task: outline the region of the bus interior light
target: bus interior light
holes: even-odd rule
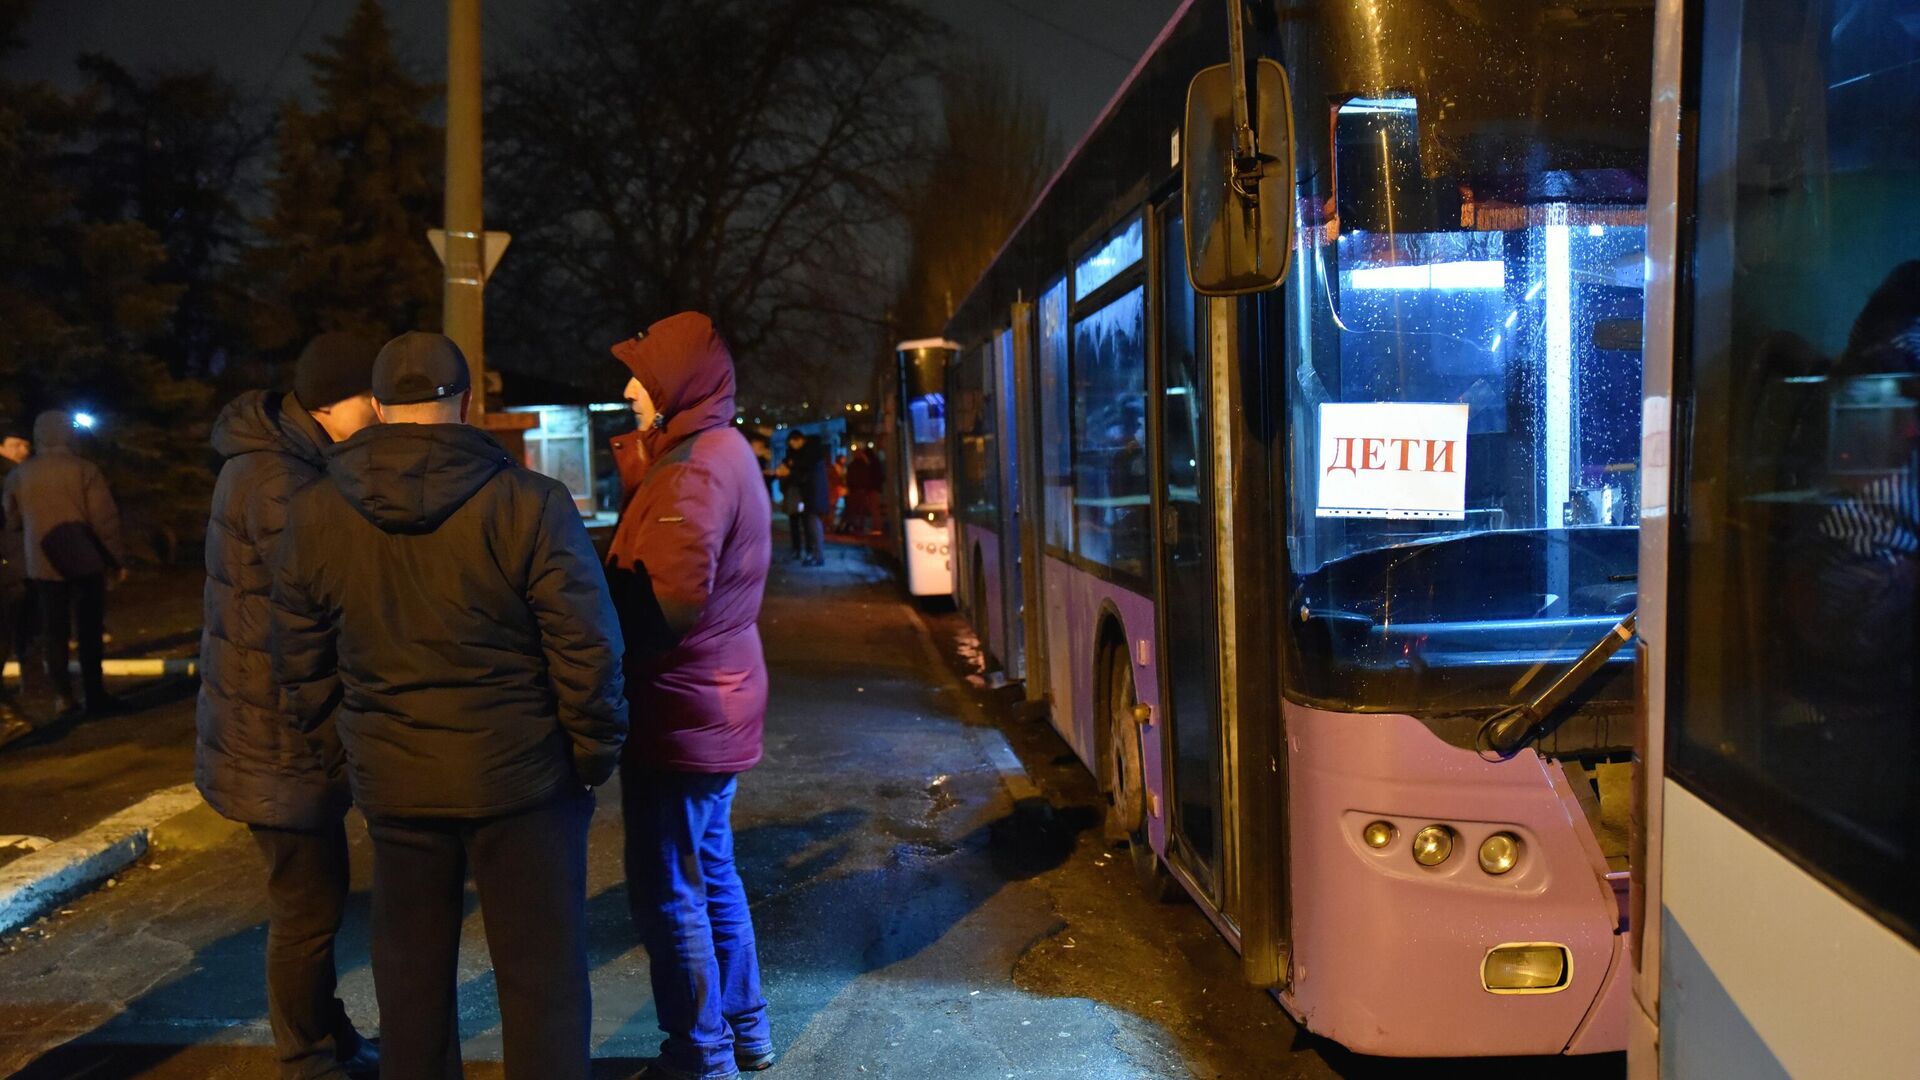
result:
[[[1384,821],[1373,821],[1363,828],[1362,837],[1367,846],[1376,850],[1385,848],[1392,842],[1396,834],[1396,830],[1391,823]]]
[[[1413,838],[1412,851],[1415,861],[1423,866],[1433,867],[1444,863],[1452,853],[1454,845],[1453,830],[1441,825],[1430,825],[1421,829]]]
[[[1360,268],[1351,271],[1351,287],[1357,290],[1426,290],[1445,291],[1468,290],[1497,290],[1505,288],[1505,263],[1498,260],[1478,260]]]
[[[1566,989],[1571,983],[1571,958],[1566,946],[1555,943],[1516,943],[1500,945],[1490,950],[1483,961],[1482,980],[1484,989],[1497,994],[1550,994]]]
[[[1500,832],[1489,836],[1480,846],[1478,854],[1480,867],[1489,875],[1502,875],[1512,870],[1517,864],[1520,852],[1520,841],[1512,833]]]

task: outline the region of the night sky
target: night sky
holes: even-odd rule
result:
[[[11,73],[72,84],[74,56],[98,50],[135,68],[213,64],[242,85],[276,100],[303,87],[307,71],[299,58],[344,26],[355,0],[41,0],[26,33],[29,47],[6,64]],[[1047,96],[1063,149],[1074,144],[1175,9],[1180,0],[918,0],[1016,71],[1033,91]],[[424,75],[439,77],[444,65],[444,4],[435,0],[387,0],[404,53]],[[486,48],[491,59],[534,32],[553,0],[484,0]]]

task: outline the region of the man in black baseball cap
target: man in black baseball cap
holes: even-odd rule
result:
[[[322,479],[328,448],[376,422],[371,395],[373,365],[380,343],[353,333],[331,332],[315,337],[297,359],[293,392],[244,392],[224,408],[213,425],[212,445],[222,459],[205,546],[206,578],[195,772],[197,787],[216,812],[248,826],[266,864],[268,889],[267,998],[281,1076],[303,1080],[375,1077],[380,1066],[373,1045],[358,1034],[338,996],[334,944],[351,888],[345,819],[349,796],[338,737],[328,724],[310,736],[297,731],[283,708],[270,665],[271,571],[294,495]]]
[[[396,337],[381,349],[373,373],[373,397],[384,407],[438,403],[444,406],[458,397],[460,409],[459,419],[464,420],[470,385],[470,375],[466,359],[456,344],[444,335],[425,332],[409,332]],[[426,422],[427,413],[420,413],[418,422]]]
[[[519,466],[488,434],[463,423],[470,385],[465,358],[452,340],[437,334],[408,332],[382,347],[371,378],[381,423],[328,451],[328,479],[296,498],[276,580],[274,670],[301,728],[316,729],[334,718],[344,745],[354,800],[368,819],[375,855],[372,950],[386,1075],[432,1077],[459,1074],[453,1004],[465,877],[472,866],[497,979],[507,1077],[587,1080],[591,1021],[585,945],[586,840],[595,787],[610,777],[627,734],[622,638],[597,556],[566,486]]]

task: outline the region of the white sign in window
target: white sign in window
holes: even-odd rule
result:
[[[1405,519],[1465,520],[1467,404],[1408,403],[1324,403],[1319,406],[1320,431],[1317,516]]]

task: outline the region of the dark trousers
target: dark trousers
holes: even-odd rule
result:
[[[806,546],[805,557],[811,560],[817,560],[823,557],[825,539],[824,520],[820,513],[808,509],[801,512],[803,534]]]
[[[660,1054],[665,1065],[682,1073],[701,1078],[733,1076],[736,1057],[768,1053],[773,1047],[748,900],[735,863],[730,815],[736,788],[736,776],[655,771],[623,766],[622,789],[625,830],[625,866],[632,914],[648,952],[652,990],[665,1040]]]
[[[250,830],[267,866],[269,915],[266,967],[269,1015],[284,1080],[317,1080],[342,1076],[338,1062],[359,1053],[361,1040],[337,995],[337,976],[334,947],[350,887],[348,844],[343,823],[316,832],[255,826]]]
[[[82,674],[83,692],[88,703],[102,702],[106,697],[102,672],[105,598],[105,578],[102,574],[62,581],[33,581],[34,603],[40,614],[46,670],[54,692],[63,698],[73,698],[69,670],[69,639],[76,641]]]
[[[585,940],[586,840],[594,803],[590,794],[568,794],[534,809],[502,817],[475,820],[379,818],[368,821],[375,852],[372,956],[382,1028],[382,1080],[444,1080],[461,1075],[455,1019],[456,974],[465,882],[470,865],[478,893],[495,977],[502,1026],[505,1071],[509,1080],[586,1080],[589,1074],[591,1008]]]
[[[0,668],[8,661],[17,661],[20,666],[19,682],[23,691],[28,684],[29,646],[34,636],[34,609],[24,582],[0,580]],[[0,684],[0,696],[4,695],[4,686]]]

